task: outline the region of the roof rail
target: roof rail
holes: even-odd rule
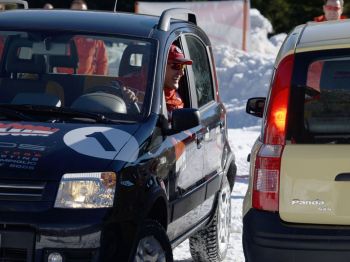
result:
[[[29,8],[28,3],[27,1],[21,0],[0,0],[0,4],[19,4],[24,6],[24,9],[28,9]]]
[[[170,9],[164,10],[160,17],[157,28],[160,30],[164,31],[168,31],[170,27],[170,19],[175,17],[173,15],[186,14],[188,15],[188,21],[193,23],[196,24],[197,24],[196,14],[192,11],[188,9],[180,8],[172,8]]]

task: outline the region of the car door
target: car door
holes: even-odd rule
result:
[[[183,171],[178,177],[185,176],[190,179],[192,184],[188,184],[191,191],[183,195],[178,200],[182,208],[178,209],[175,205],[174,213],[185,210],[189,212],[183,214],[183,216],[169,226],[170,231],[175,228],[179,233],[179,228],[186,230],[196,225],[206,217],[208,217],[212,209],[215,197],[215,193],[219,190],[220,180],[218,169],[220,170],[223,144],[223,121],[222,117],[224,113],[222,105],[216,101],[214,83],[216,83],[211,63],[212,59],[209,55],[209,50],[202,40],[195,34],[186,33],[181,36],[181,43],[186,56],[193,60],[193,64],[187,67],[186,73],[188,89],[190,97],[191,107],[199,110],[200,114],[200,125],[192,135],[193,142],[192,147],[186,147],[186,156],[195,157],[191,155],[198,153],[195,158],[198,162],[201,157],[203,165],[201,174],[194,172],[195,163],[188,157],[183,163],[190,167],[187,172]],[[192,150],[195,145],[196,151]]]
[[[224,143],[224,137],[223,133],[225,129],[225,110],[222,104],[218,100],[218,89],[215,74],[215,70],[212,59],[211,51],[200,38],[191,34],[185,35],[187,46],[187,50],[190,57],[193,61],[192,68],[191,66],[196,100],[196,107],[199,109],[201,117],[202,131],[203,138],[202,142],[204,162],[203,176],[209,178],[218,174],[221,168],[221,162]]]
[[[203,126],[199,125],[190,129],[174,134],[169,137],[174,148],[176,161],[175,164],[174,177],[171,178],[170,187],[170,198],[172,213],[171,222],[168,227],[168,235],[171,241],[181,235],[197,224],[203,216],[200,208],[205,199],[206,189],[203,179],[203,175],[204,159],[203,155],[205,149],[203,145],[204,135],[203,130]],[[190,65],[184,71],[178,92],[184,103],[186,108],[196,108],[195,96],[192,85],[189,81]],[[178,39],[174,42],[178,47],[182,48],[182,42]]]

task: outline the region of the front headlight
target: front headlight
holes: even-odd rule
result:
[[[112,207],[114,198],[116,182],[116,174],[113,172],[98,172],[94,173],[74,173],[66,174],[62,177],[54,206],[56,208],[99,208]]]

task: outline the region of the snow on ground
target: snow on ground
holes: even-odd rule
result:
[[[255,9],[251,9],[250,13],[251,23],[251,40],[249,53],[241,50],[234,49],[227,46],[218,46],[213,48],[215,57],[220,87],[221,97],[227,109],[228,123],[229,128],[228,133],[230,145],[236,157],[236,162],[238,169],[235,183],[231,198],[232,200],[232,224],[229,250],[225,262],[243,262],[244,258],[241,241],[242,227],[242,204],[248,183],[249,164],[247,161],[247,157],[255,140],[259,136],[261,119],[245,114],[245,107],[247,98],[258,96],[266,96],[267,91],[272,72],[273,64],[279,48],[287,34],[280,34],[268,39],[267,34],[272,32],[272,24]],[[175,262],[188,262],[192,261],[189,249],[188,241],[186,241],[174,249],[174,258]]]

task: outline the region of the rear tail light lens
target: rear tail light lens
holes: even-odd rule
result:
[[[278,211],[279,189],[279,183],[280,169],[281,157],[283,149],[283,145],[262,145],[257,155],[255,162],[254,178],[253,191],[253,208],[260,209],[270,211]]]
[[[294,63],[294,55],[290,55],[286,57],[279,63],[272,86],[269,101],[269,106],[266,113],[264,136],[263,143],[257,153],[255,161],[254,177],[252,202],[253,208],[269,211],[279,211],[279,186],[280,176],[281,158],[285,143],[286,137],[286,131],[289,97],[292,78],[292,74]]]
[[[286,126],[287,113],[289,98],[292,75],[293,68],[294,62],[294,55],[289,55],[282,60],[278,66],[273,83],[270,96],[269,102],[269,106],[267,111],[266,118],[264,137],[264,143],[273,145],[278,144],[282,145],[285,144]]]

